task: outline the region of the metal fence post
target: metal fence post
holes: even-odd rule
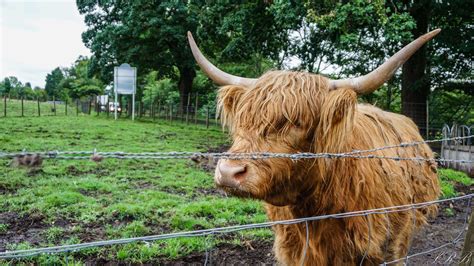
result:
[[[24,115],[24,98],[22,95],[21,100],[21,117],[25,116]]]
[[[66,98],[65,103],[65,116],[69,115],[68,114],[67,112],[68,112],[67,108],[68,110],[68,102]]]
[[[5,93],[4,98],[4,117],[8,116],[7,115],[7,97]]]
[[[78,116],[79,110],[79,99],[76,99],[76,116]]]

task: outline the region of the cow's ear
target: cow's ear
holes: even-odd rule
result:
[[[224,125],[230,126],[231,123],[236,112],[236,107],[239,102],[241,97],[245,93],[246,88],[240,86],[230,85],[229,86],[225,86],[219,89],[218,94],[218,109],[221,115],[222,120]]]
[[[346,147],[352,134],[355,110],[357,102],[357,95],[352,89],[338,89],[328,93],[322,105],[320,120],[315,136],[316,137],[315,142],[317,152],[332,152],[336,153],[341,152],[345,152],[348,147]]]

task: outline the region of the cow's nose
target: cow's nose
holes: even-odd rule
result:
[[[247,172],[247,168],[245,165],[235,164],[227,160],[219,160],[217,168],[218,174],[216,170],[216,182],[220,185],[234,187],[239,186],[240,182],[244,179]]]

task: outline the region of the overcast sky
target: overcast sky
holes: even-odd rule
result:
[[[83,18],[78,11],[74,0],[31,0],[27,1],[13,0],[0,0],[0,78],[2,79],[8,76],[16,76],[22,83],[31,82],[32,86],[44,87],[46,74],[58,66],[68,67],[81,55],[90,56],[90,51],[82,44],[81,35],[86,29]]]

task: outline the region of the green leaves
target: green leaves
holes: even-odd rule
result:
[[[47,74],[46,78],[46,82],[45,89],[47,93],[48,96],[53,97],[53,96],[57,98],[58,99],[62,98],[64,95],[64,93],[61,86],[60,85],[63,79],[64,79],[64,75],[60,68],[56,67],[50,74]]]

